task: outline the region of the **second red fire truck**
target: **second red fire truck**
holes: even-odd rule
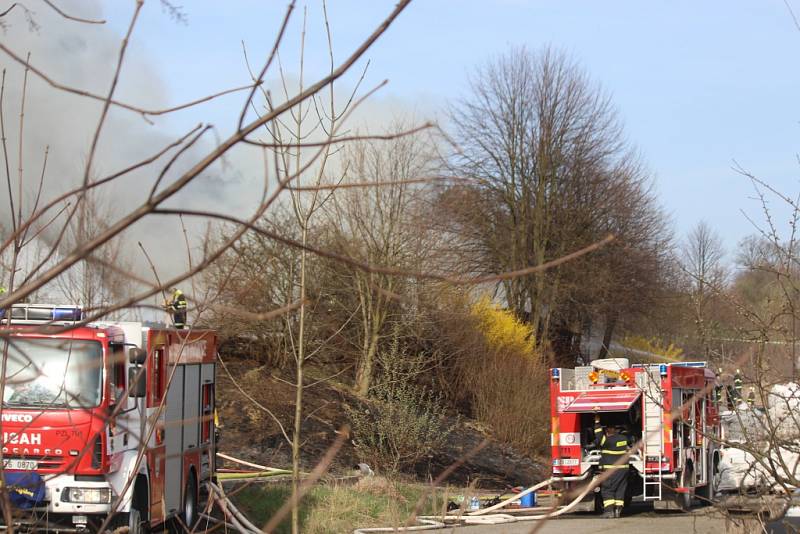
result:
[[[702,362],[631,365],[624,357],[593,361],[589,366],[550,369],[552,470],[554,478],[569,486],[586,481],[599,470],[600,451],[593,446],[595,414],[599,415],[602,425],[621,424],[641,447],[631,455],[629,461],[631,473],[629,499],[656,502],[657,506],[689,509],[695,496],[707,499],[713,498],[715,476],[719,463],[719,452],[714,438],[719,438],[720,426],[715,391],[715,374]],[[597,495],[585,504],[599,510],[601,503]]]
[[[216,336],[212,331],[159,328],[131,322],[107,322],[74,326],[82,318],[79,307],[27,304],[14,306],[0,324],[5,333],[0,339],[0,348],[4,355],[1,419],[3,476],[13,502],[23,509],[13,520],[58,529],[96,532],[101,524],[127,527],[132,534],[176,520],[191,526],[199,520],[201,488],[214,474],[215,437],[214,420]]]

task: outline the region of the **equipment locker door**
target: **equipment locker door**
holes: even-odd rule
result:
[[[183,427],[183,444],[184,450],[190,450],[195,449],[199,446],[200,424],[200,397],[201,393],[200,376],[200,364],[185,365],[184,388],[184,402]]]
[[[165,470],[165,508],[168,515],[181,510],[183,481],[183,435],[184,409],[184,366],[178,364],[174,369],[174,373],[169,384],[166,401],[165,436],[166,455]],[[168,376],[173,371],[172,367],[168,365]]]

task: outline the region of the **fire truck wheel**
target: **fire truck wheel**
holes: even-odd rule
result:
[[[599,515],[603,513],[604,508],[603,505],[603,501],[601,493],[599,491],[594,493],[594,513]]]
[[[128,534],[142,534],[146,532],[145,527],[142,520],[141,512],[137,508],[132,508],[128,514]]]
[[[196,479],[194,471],[190,471],[189,479],[187,483],[184,499],[183,512],[181,517],[185,525],[191,530],[196,525],[198,518],[198,491]]]
[[[146,512],[147,508],[147,490],[146,481],[142,482],[141,477],[136,483],[133,501],[129,513],[117,513],[114,517],[111,522],[112,531],[116,532],[118,529],[129,534],[147,534],[149,530]]]
[[[692,508],[693,491],[687,491],[685,492],[677,493],[677,503],[683,511],[688,511]],[[690,463],[683,471],[681,477],[681,486],[684,488],[689,488],[693,483],[693,468]]]
[[[718,469],[719,461],[719,455],[715,452],[712,460],[712,464],[708,469],[707,484],[701,488],[698,488],[697,493],[700,498],[701,505],[712,505],[716,494],[717,479],[719,468]]]

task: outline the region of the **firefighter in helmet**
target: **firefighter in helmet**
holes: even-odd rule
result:
[[[172,315],[173,322],[175,329],[182,329],[186,326],[187,312],[187,301],[185,296],[181,290],[177,288],[172,288],[172,295],[171,299],[166,306],[167,311]]]
[[[601,449],[601,457],[600,466],[603,471],[604,480],[601,484],[601,495],[603,502],[603,516],[607,518],[620,518],[625,502],[625,496],[627,488],[629,472],[629,466],[627,461],[621,461],[622,457],[626,454],[632,445],[630,437],[624,434],[624,426],[616,424],[609,424],[603,430],[598,413],[595,415],[595,444]]]
[[[751,408],[755,405],[756,395],[754,387],[750,387],[749,390],[747,398],[747,403]]]

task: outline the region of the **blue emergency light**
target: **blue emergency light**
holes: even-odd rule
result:
[[[73,322],[82,320],[82,310],[79,306],[71,305],[26,304],[13,304],[11,311],[11,318],[12,322],[16,321],[33,322]]]
[[[692,362],[676,362],[672,364],[675,366],[686,367],[699,368],[703,368],[707,367],[707,362],[701,361],[696,361]]]
[[[660,364],[659,367],[659,371],[661,376],[666,376],[667,374],[667,364]]]
[[[73,307],[59,307],[53,309],[53,321],[80,321],[82,317],[82,311],[80,307],[75,306]]]
[[[552,377],[554,380],[558,380],[560,377],[560,368],[553,368],[552,371]]]

